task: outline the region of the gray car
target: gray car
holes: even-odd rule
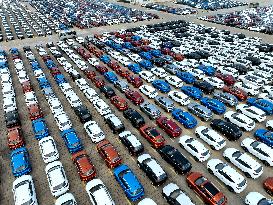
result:
[[[179,70],[177,66],[173,64],[167,64],[163,66],[164,70],[172,74],[176,74],[178,70]]]
[[[234,106],[235,106],[239,103],[238,102],[237,98],[233,95],[229,93],[217,92],[215,92],[213,96],[213,98],[214,98],[222,102],[223,103],[224,103],[231,107]]]
[[[162,96],[157,96],[155,99],[155,103],[164,109],[165,111],[170,112],[174,109],[174,103],[170,98]]]
[[[201,118],[201,120],[203,120],[208,121],[212,119],[213,115],[212,111],[204,106],[194,102],[192,103],[191,103],[187,106],[189,111],[197,116]]]
[[[124,92],[128,89],[129,89],[128,83],[126,81],[122,80],[119,80],[115,82],[114,85],[116,88],[122,92]]]
[[[145,101],[141,104],[140,105],[140,109],[144,112],[149,116],[149,119],[158,119],[156,118],[160,117],[161,113],[157,106],[154,105],[146,101]]]

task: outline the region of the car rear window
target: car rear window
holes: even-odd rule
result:
[[[208,182],[209,183],[204,184],[204,188],[214,196],[219,193],[219,191],[212,183]]]

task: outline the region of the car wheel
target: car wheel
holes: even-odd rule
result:
[[[214,150],[216,150],[216,148],[212,145],[211,144],[211,149]]]
[[[241,129],[245,132],[246,130],[243,126]]]
[[[245,172],[244,171],[244,175],[248,178],[251,178],[251,175],[249,173]]]
[[[208,167],[208,172],[211,174],[213,174],[213,171],[209,168]]]
[[[230,162],[230,159],[228,157],[224,156],[224,159],[228,162]]]
[[[195,161],[199,162],[199,159],[195,156],[193,157]]]
[[[273,194],[273,192],[267,189],[266,192],[270,195],[272,196]]]
[[[247,152],[248,152],[248,149],[244,146],[242,146],[242,149]]]
[[[234,189],[232,187],[228,186],[227,185],[227,189],[231,192],[234,192]]]
[[[270,165],[267,161],[263,160],[262,161],[266,166],[270,166]]]

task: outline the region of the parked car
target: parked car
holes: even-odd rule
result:
[[[230,107],[236,106],[238,103],[238,99],[233,95],[229,93],[221,92],[214,92],[213,97],[214,98],[218,100],[223,103],[224,103]]]
[[[264,196],[258,192],[249,192],[245,198],[245,204],[250,205],[258,205],[259,203],[272,204],[273,202],[273,200],[269,199],[268,199]]]
[[[266,192],[272,196],[273,192],[273,178],[271,177],[269,177],[265,179],[263,183],[263,187],[266,191]]]
[[[211,111],[212,110],[210,110],[204,106],[194,102],[189,104],[188,103],[187,107],[189,111],[190,112],[201,118],[202,122],[203,120],[208,121],[212,119],[213,115]]]
[[[7,137],[8,145],[11,150],[15,150],[16,149],[24,146],[25,145],[25,141],[23,137],[22,132],[21,126],[14,126],[16,127],[8,128],[7,131]]]
[[[108,114],[104,116],[104,118],[106,122],[109,126],[113,132],[114,133],[119,133],[125,130],[125,126],[124,125],[121,121],[116,115],[112,114]]]
[[[185,94],[196,100],[198,100],[202,98],[203,96],[203,94],[201,90],[195,87],[191,86],[182,86],[181,89]]]
[[[197,125],[197,121],[191,114],[180,109],[174,109],[172,112],[172,114],[173,118],[180,122],[182,124],[187,128],[193,128]]]
[[[188,105],[190,102],[190,97],[183,93],[184,92],[174,91],[170,91],[168,94],[168,96],[176,102],[182,105]]]
[[[243,114],[234,112],[235,111],[229,111],[224,114],[224,119],[229,122],[231,122],[238,126],[239,127],[243,130],[246,131],[250,131],[254,129],[255,127],[255,122],[250,118]]]
[[[145,124],[145,120],[144,119],[141,115],[140,113],[135,110],[131,108],[128,109],[123,112],[124,117],[129,120],[134,127],[138,128],[144,125]]]
[[[265,129],[257,129],[254,134],[254,137],[258,140],[264,143],[269,146],[273,147],[273,132],[270,131]]]
[[[104,133],[101,129],[97,123],[98,122],[93,121],[89,121],[84,124],[84,127],[89,137],[91,138],[92,142],[97,143],[104,139],[105,137]]]
[[[136,105],[138,105],[144,102],[144,99],[139,92],[134,90],[129,89],[125,91],[125,96]]]
[[[226,106],[221,102],[216,99],[205,97],[204,97],[200,99],[200,103],[205,106],[209,109],[213,111],[214,113],[218,114],[222,114],[226,112]]]
[[[182,134],[182,129],[173,121],[172,120],[167,118],[167,117],[162,116],[160,117],[156,120],[156,122],[160,128],[162,128],[168,135],[172,137],[176,137],[180,136],[181,132]]]
[[[260,109],[254,106],[249,105],[245,104],[240,104],[236,106],[236,111],[241,113],[258,122],[261,122],[265,120],[266,118],[266,113]]]
[[[247,104],[252,105],[262,110],[268,115],[272,115],[273,113],[273,103],[267,100],[259,98],[249,98],[248,97]]]
[[[224,135],[227,139],[235,141],[239,139],[242,135],[242,132],[239,127],[231,122],[227,122],[223,120],[219,119],[213,119],[210,124],[211,127],[215,130],[219,132]]]
[[[168,93],[171,89],[170,85],[166,82],[162,80],[154,80],[152,83],[152,84],[155,88],[159,90],[163,93]]]
[[[123,144],[124,144],[130,153],[130,154],[134,155],[138,155],[142,153],[144,151],[144,147],[140,141],[139,141],[135,135],[134,135],[129,131],[123,131],[123,132],[119,134],[119,138]]]
[[[140,126],[139,130],[142,136],[148,140],[152,145],[155,148],[159,148],[165,145],[165,140],[164,138],[158,131],[155,127],[152,127],[148,125],[145,125],[141,127]]]
[[[156,105],[152,104],[147,101],[144,101],[141,105],[140,103],[140,108],[144,113],[148,115],[149,119],[157,119],[159,116],[160,118],[161,112]]]
[[[10,155],[11,165],[12,172],[15,177],[19,177],[23,175],[25,175],[30,173],[32,169],[30,162],[28,150],[24,147],[20,147],[22,148],[18,148],[12,151]]]
[[[61,131],[61,135],[69,152],[72,153],[78,152],[79,151],[83,149],[83,145],[80,139],[77,135],[74,129],[72,127],[71,129],[65,130],[62,132]]]
[[[66,203],[70,203],[72,205],[77,205],[77,203],[74,197],[71,193],[67,193],[63,195],[62,195],[56,200],[55,205],[65,205]]]
[[[39,139],[39,144],[40,152],[42,156],[43,160],[45,163],[49,163],[59,159],[59,152],[58,152],[56,144],[53,138],[54,137],[49,136],[47,137],[45,137],[40,140]]]

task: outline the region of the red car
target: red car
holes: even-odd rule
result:
[[[96,48],[94,45],[90,44],[86,46],[88,50],[92,53],[95,53],[93,52],[97,49]]]
[[[126,37],[125,39],[124,37],[124,42],[132,42],[132,41],[131,37]]]
[[[119,154],[115,148],[109,141],[105,139],[97,144],[97,150],[98,152],[104,160],[107,165],[109,168],[113,168],[121,164],[122,160],[121,156]]]
[[[100,74],[105,74],[103,73],[108,72],[108,69],[104,66],[100,65],[96,65],[95,68]]]
[[[125,96],[136,105],[139,105],[144,102],[144,98],[142,96],[139,92],[134,90],[129,89],[125,91]]]
[[[170,55],[172,53],[171,49],[167,48],[163,48],[162,50],[161,48],[161,52],[165,55]]]
[[[91,80],[95,85],[97,88],[103,87],[105,85],[105,81],[100,77],[96,76],[91,79]]]
[[[267,193],[271,195],[272,197],[273,195],[273,177],[269,177],[263,182],[263,186]]]
[[[132,84],[135,88],[139,88],[142,84],[143,86],[143,82],[142,80],[139,76],[132,74],[134,75],[130,75],[126,77],[126,78],[128,82],[128,83]]]
[[[141,42],[139,41],[132,41],[131,44],[135,47],[141,46]]]
[[[153,49],[149,46],[146,45],[144,46],[139,47],[144,51],[146,52],[151,50]]]
[[[247,95],[242,89],[232,86],[224,86],[223,89],[224,92],[227,92],[237,97],[239,99],[237,100],[243,101],[247,99]]]
[[[103,54],[104,53],[100,50],[96,49],[95,51],[94,49],[94,55],[98,58],[100,58]]]
[[[183,61],[184,60],[184,56],[183,55],[179,53],[171,52],[169,55],[173,57],[176,61]]]
[[[91,68],[87,68],[89,69],[84,70],[84,72],[88,79],[91,79],[95,77],[96,75],[95,70],[94,72]]]
[[[143,125],[139,130],[142,136],[148,140],[152,145],[155,148],[159,148],[165,145],[165,140],[163,136],[159,133],[155,127],[152,127],[148,125]]]
[[[225,84],[230,85],[234,85],[236,81],[234,77],[231,75],[227,74],[223,74],[219,72],[216,72],[215,75],[216,77],[224,81]]]
[[[187,175],[186,181],[189,187],[195,191],[203,200],[206,203],[204,204],[215,205],[223,205],[227,204],[227,199],[223,193],[213,184],[199,172],[192,172]]]
[[[21,84],[24,94],[25,93],[33,91],[33,89],[30,83],[30,81],[26,81]]]
[[[110,100],[111,102],[118,110],[123,111],[128,109],[128,104],[122,97],[116,96],[112,96]]]
[[[122,77],[125,78],[130,75],[130,71],[126,68],[120,68],[116,70],[116,73]]]
[[[42,58],[44,62],[48,60],[51,60],[51,57],[48,55],[43,55]]]
[[[177,137],[181,135],[182,131],[182,130],[173,120],[166,118],[168,117],[160,116],[156,121],[156,122],[160,128],[162,128],[169,136],[173,137]]]
[[[107,65],[112,69],[116,71],[117,69],[121,68],[119,64],[115,61],[110,61]]]
[[[52,67],[50,70],[51,73],[53,77],[58,74],[61,74],[60,70],[58,70],[60,69],[56,67]]]
[[[150,40],[146,39],[142,39],[140,40],[143,46],[144,45],[149,45],[150,44]]]
[[[95,178],[96,176],[96,171],[94,166],[92,163],[90,158],[87,154],[85,150],[84,150],[77,152],[73,154],[72,155],[72,160],[76,167],[81,180],[86,182],[91,180]]]
[[[6,131],[8,132],[7,134],[8,144],[9,148],[13,150],[14,149],[20,148],[21,147],[25,145],[25,144],[22,134],[21,127],[19,126],[15,126],[17,127],[10,128]]]
[[[29,116],[30,120],[35,120],[39,118],[43,117],[43,115],[40,109],[39,105],[35,104],[32,104],[28,106]]]

